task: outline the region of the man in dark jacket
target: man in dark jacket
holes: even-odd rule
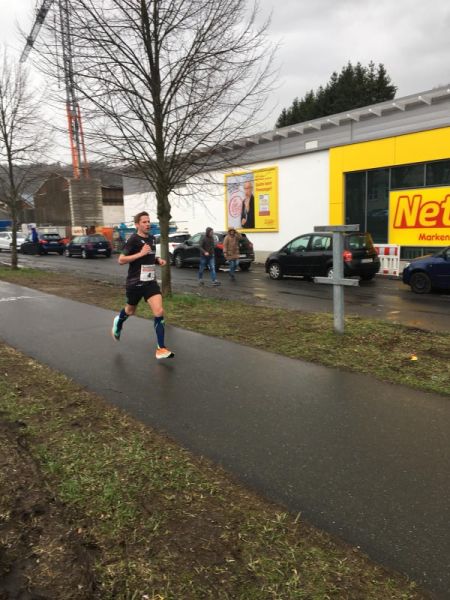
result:
[[[212,285],[216,286],[221,284],[216,280],[215,259],[215,240],[213,230],[211,227],[207,227],[205,232],[200,241],[200,262],[198,275],[199,285],[203,285],[203,273],[206,266],[208,265],[210,272],[212,283]]]

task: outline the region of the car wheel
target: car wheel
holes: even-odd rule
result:
[[[417,272],[413,273],[410,279],[410,286],[413,292],[418,294],[422,294],[429,293],[431,290],[432,286],[430,277],[424,272]]]
[[[329,266],[331,267],[328,267],[326,274],[327,277],[331,279],[333,278],[334,271],[333,270],[333,266]]]
[[[106,258],[110,258],[111,256],[111,252],[108,252],[105,254]]]
[[[375,273],[368,273],[361,275],[361,279],[365,281],[369,281],[374,279],[375,275]]]
[[[59,253],[58,254],[61,256],[63,255],[64,251],[62,250],[57,252]]]
[[[239,267],[241,271],[248,271],[250,268],[251,264],[249,263],[242,263],[244,264],[240,264]]]
[[[170,265],[173,265],[174,263],[174,258],[172,253],[169,253],[168,257],[168,261]]]
[[[277,262],[271,262],[269,266],[268,273],[270,278],[274,280],[278,280],[283,278],[283,274],[282,272],[281,265]]]
[[[174,263],[177,268],[183,268],[184,266],[184,262],[180,253],[177,253],[174,257]]]
[[[83,249],[81,253],[81,257],[84,259],[87,259],[88,257],[88,255],[85,249]]]
[[[64,254],[65,256],[70,258],[72,256],[69,250],[67,249],[65,249]]]

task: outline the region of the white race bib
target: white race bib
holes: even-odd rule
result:
[[[155,279],[155,266],[153,265],[141,265],[140,280],[140,281],[145,282],[154,281]]]

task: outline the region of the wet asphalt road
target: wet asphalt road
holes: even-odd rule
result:
[[[450,402],[447,398],[377,381],[371,378],[291,359],[168,326],[167,338],[177,357],[161,364],[153,359],[154,339],[151,323],[141,319],[128,320],[119,345],[109,338],[113,312],[0,282],[0,339],[64,373],[151,426],[166,432],[185,446],[216,461],[248,485],[320,527],[361,548],[379,562],[408,574],[442,599],[450,599]]]
[[[422,296],[414,294],[401,281],[378,277],[373,282],[363,282],[357,287],[349,287],[345,289],[346,314],[379,318],[416,327],[445,331],[450,331],[450,293],[446,291]],[[201,293],[265,305],[315,312],[332,312],[332,293],[331,286],[317,284],[297,278],[286,279],[279,281],[270,280],[264,270],[263,265],[254,265],[250,272],[238,273],[236,285],[230,282],[226,273],[221,271],[218,278],[224,284],[218,289],[204,289]],[[100,280],[123,283],[126,275],[126,267],[120,266],[114,258],[108,259],[100,258],[88,260],[62,257],[57,255],[39,256],[20,255],[20,264],[54,271],[65,270]],[[172,267],[173,286],[175,291],[198,292],[196,270],[191,268],[179,269]],[[10,257],[6,254],[1,254],[0,259],[6,262]]]

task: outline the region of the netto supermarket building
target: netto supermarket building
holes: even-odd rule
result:
[[[216,230],[225,229],[230,223],[226,184],[228,177],[272,171],[274,191],[271,225],[248,230],[259,258],[278,248],[295,236],[313,230],[314,225],[358,223],[361,229],[371,232],[374,242],[400,245],[402,258],[406,259],[450,244],[450,85],[436,89],[267,132],[234,142],[240,150],[239,164],[227,173],[217,172],[211,174],[216,186],[205,186],[190,196],[189,185],[185,194],[172,199],[172,218],[194,233],[212,225]],[[143,183],[124,178],[124,187],[126,220],[144,208],[155,214],[156,200]],[[258,215],[258,194],[255,193],[255,211]]]

